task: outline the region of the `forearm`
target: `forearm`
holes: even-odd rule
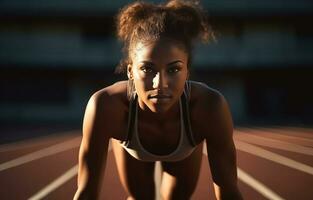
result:
[[[92,156],[90,156],[90,152],[88,154],[82,150],[80,153],[79,161],[79,165],[77,181],[77,190],[74,197],[74,200],[94,200],[98,199],[99,193],[101,187],[102,177],[104,171],[103,166],[105,166],[106,162],[106,161],[100,158],[97,159],[96,157]],[[106,152],[102,153],[98,151],[102,156],[101,157],[105,157],[106,159]],[[96,154],[97,153],[93,153],[92,155]]]
[[[98,199],[99,191],[98,186],[94,184],[91,184],[90,181],[82,180],[84,181],[80,180],[78,183],[78,187],[74,197],[73,200],[96,200]]]
[[[97,193],[93,193],[85,189],[79,188],[78,188],[74,196],[73,200],[94,200],[98,199],[98,197]]]
[[[94,167],[94,169],[90,169],[90,165],[88,168],[85,164],[85,162],[81,162],[80,165],[81,165],[78,174],[77,190],[73,199],[76,200],[96,200],[99,198],[100,188],[101,190],[102,181],[100,177],[104,174],[100,172],[102,172],[102,168]]]
[[[243,198],[240,191],[237,186],[230,189],[223,189],[218,186],[214,185],[214,189],[216,198],[218,200],[243,200]]]
[[[78,188],[74,196],[73,200],[87,200],[88,198],[86,194],[87,193],[83,191],[85,190],[83,190],[79,188]]]

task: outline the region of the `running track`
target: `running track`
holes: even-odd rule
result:
[[[269,199],[278,200],[282,199],[295,200],[313,200],[313,129],[288,127],[278,127],[266,128],[254,127],[252,128],[236,128],[234,136],[237,152],[239,186],[245,199],[250,200],[258,200]],[[52,199],[62,200],[72,199],[76,188],[77,168],[77,156],[82,134],[78,131],[68,131],[63,133],[53,134],[8,144],[0,145],[0,199],[8,200],[31,199]],[[107,160],[108,160],[101,195],[102,199],[116,200],[125,199],[126,195],[118,179],[113,153],[110,149]],[[213,195],[212,181],[207,160],[204,156],[198,185],[192,199],[199,200],[215,199]],[[157,167],[155,177],[157,182],[161,168]]]

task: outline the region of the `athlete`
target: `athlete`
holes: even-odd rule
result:
[[[93,94],[88,103],[85,113],[83,125],[83,136],[79,154],[78,188],[73,199],[98,199],[102,176],[105,168],[109,142],[111,139],[120,180],[130,199],[149,200],[154,199],[156,194],[154,178],[155,162],[160,161],[162,168],[162,174],[160,191],[162,199],[166,200],[175,199],[179,200],[190,199],[196,187],[203,155],[202,150],[205,141],[211,170],[216,198],[236,200],[242,197],[237,185],[236,154],[232,136],[233,132],[232,118],[225,98],[217,91],[202,83],[189,80],[190,67],[192,59],[192,48],[195,42],[200,39],[207,41],[213,38],[213,34],[208,24],[204,12],[199,5],[190,1],[173,0],[162,4],[153,4],[142,2],[134,2],[124,7],[117,16],[117,35],[124,45],[124,58],[117,70],[127,72],[128,80],[119,82],[102,89]]]

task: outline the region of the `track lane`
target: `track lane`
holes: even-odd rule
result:
[[[305,138],[296,136],[291,136],[280,133],[277,133],[277,131],[265,131],[261,129],[242,128],[240,128],[239,131],[247,132],[247,133],[256,135],[262,137],[279,140],[282,141],[299,145],[312,148],[313,146],[313,140],[309,138]]]
[[[41,158],[25,164],[5,170],[0,173],[0,189],[1,199],[5,199],[24,200],[30,197],[34,194],[53,181],[57,177],[58,177],[78,162],[77,156],[73,156],[78,152],[78,148],[70,149],[66,151],[60,152],[51,156]]]
[[[14,142],[15,143],[4,144],[0,145],[0,163],[2,163],[30,153],[37,151],[37,150],[45,148],[71,139],[76,136],[80,136],[81,135],[79,131],[66,131],[68,132],[64,132],[52,134],[47,136],[43,136],[36,138],[32,139],[28,139],[24,141]]]
[[[311,188],[313,181],[312,176],[295,169],[292,169],[288,167],[254,155],[249,153],[238,150],[237,155],[238,162],[241,169],[250,174],[256,179],[261,182],[274,191],[280,196],[285,199],[289,199],[291,200],[295,199],[308,200],[312,199],[313,195]]]
[[[0,172],[0,193],[1,199],[26,199],[37,193],[55,180],[67,171],[77,164],[78,152],[78,147],[41,158]],[[294,199],[309,200],[313,199],[313,193],[310,186],[313,185],[313,176],[300,171],[260,157],[244,151],[237,149],[238,167],[246,173],[275,192],[284,199]],[[298,134],[295,132],[300,132],[306,134],[310,134],[310,130],[305,129],[305,132],[301,132],[302,129],[298,130],[291,129],[286,136],[280,137],[284,133],[284,129],[280,132],[271,129],[269,133],[262,129],[253,130],[249,129],[244,129],[248,135],[255,135],[265,138],[266,142],[262,139],[263,144],[253,142],[242,135],[235,135],[235,141],[244,142],[249,144],[294,160],[312,167],[312,156],[294,152],[288,151],[288,148],[284,149],[274,148],[277,141],[277,146],[281,146],[282,141],[304,149],[311,148],[307,145],[310,141],[310,137],[302,138],[303,134]],[[102,199],[125,199],[126,195],[119,181],[113,153],[111,150],[108,154],[108,158],[101,194]],[[198,200],[207,199],[214,199],[213,186],[208,161],[204,154],[198,185],[192,199]],[[62,136],[58,139],[52,137],[49,144],[49,137],[45,137],[35,141],[33,146],[31,142],[22,148],[6,147],[12,148],[11,151],[0,152],[0,160],[7,161],[4,155],[14,152],[18,156],[44,148],[71,139],[79,135],[75,134],[73,135]],[[51,192],[42,199],[72,199],[76,188],[76,180],[77,176],[76,174]],[[268,199],[258,191],[244,181],[239,178],[239,187],[246,199]],[[271,147],[263,145],[267,142],[273,143]],[[15,157],[8,156],[7,158],[14,159]],[[17,187],[19,192],[15,191]]]

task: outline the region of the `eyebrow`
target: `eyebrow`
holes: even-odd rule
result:
[[[180,60],[176,60],[176,61],[171,62],[166,65],[170,65],[178,63],[182,63],[184,62]]]
[[[178,63],[182,63],[184,62],[180,60],[176,60],[174,61],[173,61],[167,64],[168,65],[172,65]],[[154,63],[150,61],[141,61],[141,63],[154,65]]]

